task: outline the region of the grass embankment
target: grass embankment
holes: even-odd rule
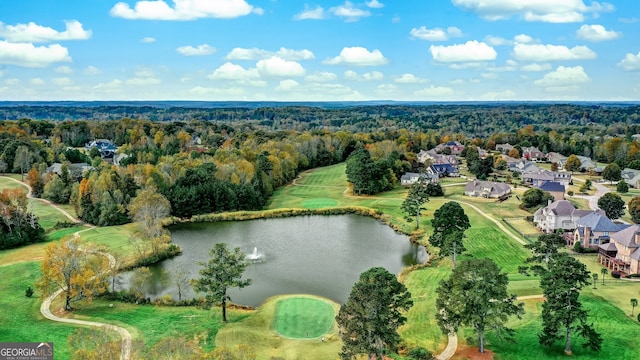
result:
[[[319,299],[320,298],[296,296],[277,300],[274,320],[274,330],[279,334],[285,337],[295,339],[307,339],[320,337],[328,333],[333,329],[335,313],[334,308],[329,302]]]

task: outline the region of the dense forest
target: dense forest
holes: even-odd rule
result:
[[[200,108],[137,106],[0,106],[0,131],[0,172],[24,174],[35,194],[59,203],[70,203],[84,221],[102,226],[121,224],[131,221],[128,205],[141,189],[151,189],[170,201],[172,215],[182,217],[211,212],[260,209],[265,205],[276,188],[290,182],[303,170],[346,161],[355,192],[373,193],[394,187],[403,173],[418,168],[417,153],[452,140],[486,150],[495,150],[496,144],[509,143],[517,147],[536,146],[543,152],[583,155],[606,163],[615,162],[622,168],[640,163],[640,145],[636,135],[640,133],[639,106],[564,105],[550,104],[514,104],[507,105],[396,105],[324,107],[302,106]],[[96,139],[105,139],[117,148],[117,160],[88,145]],[[54,162],[62,165],[56,172],[49,168]],[[485,166],[490,173],[492,164],[490,160]]]

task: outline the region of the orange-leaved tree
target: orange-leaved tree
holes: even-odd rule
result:
[[[65,294],[65,310],[72,310],[70,303],[77,300],[86,299],[90,300],[95,296],[107,290],[109,274],[109,261],[107,257],[91,249],[89,245],[81,241],[79,237],[70,237],[51,244],[46,248],[44,259],[41,264],[42,276],[36,286],[41,290],[43,298],[61,289]]]

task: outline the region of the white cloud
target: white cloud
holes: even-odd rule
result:
[[[313,52],[307,49],[298,50],[289,49],[282,47],[274,54],[284,59],[289,60],[297,61],[298,60],[312,60],[316,58]]]
[[[504,100],[511,100],[515,98],[517,94],[513,91],[508,89],[500,92],[487,92],[481,95],[479,99],[482,100],[489,100],[493,101]]]
[[[458,28],[453,26],[449,27],[445,30],[441,28],[437,28],[429,29],[424,26],[419,27],[421,28],[412,28],[410,32],[411,37],[430,41],[445,41],[449,39],[449,37],[453,36],[455,37],[462,36],[462,31]]]
[[[304,76],[305,72],[304,68],[298,63],[294,61],[289,61],[281,58],[277,56],[274,56],[268,59],[264,59],[257,62],[256,67],[261,75],[267,76],[284,77],[300,76]]]
[[[86,67],[83,72],[86,75],[97,75],[103,72],[98,68],[94,66],[90,65]]]
[[[27,24],[5,25],[0,21],[0,37],[12,42],[34,43],[55,41],[78,40],[85,40],[91,38],[92,34],[92,30],[84,30],[82,24],[76,20],[65,21],[66,31],[59,32],[49,27],[45,27],[31,22]]]
[[[67,86],[72,84],[73,82],[70,78],[66,77],[61,77],[59,78],[55,78],[51,79],[51,81],[54,85],[61,86]]]
[[[254,68],[250,69],[246,69],[239,65],[234,64],[229,62],[226,62],[215,70],[213,73],[207,76],[209,79],[216,80],[220,79],[229,80],[242,80],[259,78],[260,76],[257,69]]]
[[[99,89],[113,90],[114,89],[120,89],[123,83],[124,82],[118,79],[115,79],[107,83],[101,83],[95,86],[94,89],[98,90]]]
[[[526,61],[538,61],[542,62],[549,61],[576,60],[594,59],[598,55],[586,46],[576,46],[572,48],[568,48],[567,46],[557,45],[527,44],[515,44],[513,51],[514,59]]]
[[[71,58],[66,48],[58,44],[54,44],[47,46],[35,46],[29,43],[12,43],[4,41],[0,41],[0,64],[8,64],[26,67],[45,67],[57,62],[70,62]]]
[[[312,8],[307,5],[305,5],[305,9],[301,12],[297,14],[292,18],[295,20],[318,20],[325,19],[326,15],[324,9],[320,6],[315,7],[317,8]]]
[[[535,42],[535,38],[534,40],[531,36],[524,34],[519,34],[514,37],[514,42],[516,43],[520,43],[525,44]]]
[[[538,42],[530,36],[525,34],[520,34],[515,36],[513,40],[506,39],[501,37],[493,36],[487,36],[485,39],[490,45],[495,46],[513,45],[517,43],[527,43]]]
[[[579,85],[589,82],[590,78],[585,72],[582,66],[569,67],[559,66],[556,70],[546,74],[540,79],[534,81],[534,84],[538,86],[552,88],[548,90],[560,90],[563,88]]]
[[[383,8],[384,6],[384,4],[379,2],[378,0],[372,0],[370,1],[365,1],[366,6],[370,8]]]
[[[153,77],[133,77],[135,78],[128,79],[124,82],[128,85],[139,86],[147,86],[156,85],[161,83],[161,80],[157,78]]]
[[[427,82],[429,80],[417,77],[414,75],[410,73],[405,73],[400,76],[395,78],[394,81],[398,83],[408,84],[421,83]]]
[[[471,62],[480,61],[495,60],[497,56],[496,51],[490,46],[483,42],[474,41],[468,41],[464,44],[457,44],[449,46],[439,46],[431,45],[429,49],[434,60],[438,62]]]
[[[640,70],[640,53],[639,51],[637,55],[633,55],[632,53],[627,53],[624,59],[620,61],[617,65],[617,66],[629,71],[633,71]]]
[[[16,78],[5,79],[4,83],[9,86],[15,86],[20,84],[20,80]]]
[[[185,56],[204,56],[212,54],[217,50],[215,48],[207,44],[201,44],[196,47],[190,46],[182,46],[177,48],[176,51],[181,54]]]
[[[537,21],[555,23],[580,22],[584,20],[585,13],[592,13],[596,16],[602,12],[610,12],[614,10],[613,5],[606,3],[599,3],[594,1],[591,6],[586,6],[582,0],[564,0],[560,1],[540,0],[452,0],[454,5],[463,9],[476,13],[483,18],[490,20],[499,20],[506,19],[516,16],[528,21]]]
[[[38,86],[40,85],[44,85],[45,83],[46,82],[42,79],[40,78],[33,78],[30,80],[30,84]]]
[[[513,60],[509,59],[510,60],[507,60],[504,66],[497,66],[489,67],[487,70],[494,72],[504,72],[513,71],[517,70],[517,64],[518,63]]]
[[[367,10],[360,9],[354,6],[354,4],[349,1],[345,1],[343,5],[336,6],[329,9],[329,12],[333,13],[335,16],[343,18],[347,22],[355,22],[360,20],[361,18],[371,16],[371,13]]]
[[[226,57],[226,59],[231,60],[256,60],[266,58],[271,56],[270,52],[261,49],[255,48],[234,48]]]
[[[54,71],[57,73],[64,74],[69,74],[73,72],[73,71],[69,66],[63,65],[65,66],[61,66],[57,67]]]
[[[141,43],[151,43],[156,42],[156,39],[152,37],[145,37],[140,40]]]
[[[145,0],[136,2],[135,6],[132,9],[126,2],[119,2],[110,9],[110,15],[127,19],[161,20],[194,20],[200,18],[234,18],[247,15],[251,13],[261,14],[262,10],[249,5],[245,0],[219,0],[215,1],[205,0],[174,0],[175,7],[172,7],[163,0]]]
[[[584,24],[577,31],[577,37],[580,39],[597,42],[598,41],[603,41],[612,40],[620,37],[621,33],[611,30],[607,30],[604,26],[596,24],[594,25],[588,25]]]
[[[296,81],[291,79],[287,79],[285,80],[281,80],[278,86],[274,89],[277,91],[284,91],[284,92],[293,90],[299,87],[299,83]]]
[[[381,80],[384,78],[384,74],[378,71],[367,72],[361,75],[360,75],[356,72],[351,70],[347,70],[344,74],[345,78],[350,80],[367,81],[374,81]]]
[[[533,72],[547,71],[551,69],[551,65],[546,63],[544,64],[532,63],[522,66],[521,69],[522,71]]]
[[[430,86],[430,87],[418,90],[414,92],[414,95],[421,97],[434,98],[446,98],[451,96],[454,94],[454,90],[450,87],[434,86]]]
[[[310,82],[326,82],[333,81],[337,80],[337,76],[335,73],[329,72],[317,72],[319,73],[312,74],[305,77],[305,81],[306,80]]]
[[[229,60],[252,60],[267,59],[274,56],[277,56],[286,60],[290,60],[294,61],[301,60],[310,60],[315,59],[315,55],[309,49],[296,50],[282,47],[276,52],[272,52],[267,50],[256,48],[234,48],[225,58]]]
[[[376,49],[372,51],[362,47],[344,47],[338,56],[324,61],[325,64],[334,65],[342,64],[356,66],[377,66],[386,64],[388,61],[381,52],[380,50]]]

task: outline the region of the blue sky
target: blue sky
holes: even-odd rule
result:
[[[58,0],[1,0],[0,5],[0,100],[249,100],[308,101],[395,100],[422,101],[513,100],[640,100],[640,2],[633,0],[601,2],[582,0],[419,0],[310,1],[278,0]]]

